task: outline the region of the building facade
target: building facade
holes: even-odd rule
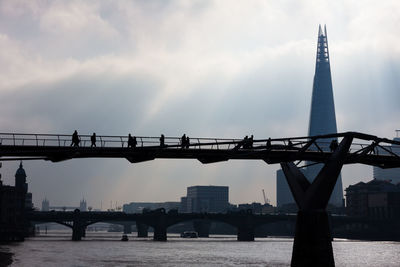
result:
[[[227,211],[229,207],[229,186],[192,186],[187,188],[187,196],[182,198],[181,199],[181,206],[180,210],[191,213],[207,212],[216,213],[222,213]]]
[[[374,179],[390,181],[391,183],[396,184],[400,183],[400,168],[396,168],[384,169],[374,166],[373,169],[373,175]],[[390,148],[393,152],[399,155],[400,155],[400,146],[396,146],[392,145]],[[400,142],[400,138],[399,136],[400,130],[396,130],[397,134],[397,136],[392,140],[396,141]],[[378,149],[378,153],[388,153],[382,149]]]
[[[326,134],[336,133],[337,131],[335,112],[333,91],[331,75],[330,62],[326,26],[324,30],[319,26],[315,71],[313,85],[308,135],[311,136]],[[294,201],[293,198],[287,198],[286,195],[290,190],[287,183],[278,180],[282,179],[282,173],[278,171],[277,176],[277,204],[279,199],[279,205],[290,204],[285,201]],[[341,175],[339,175],[337,182],[331,196],[329,203],[338,207],[342,206],[343,200],[343,192]],[[322,168],[322,164],[318,164],[309,167],[304,170],[304,174],[311,183],[314,180],[316,176]],[[331,140],[326,140],[326,143],[320,143],[319,146],[323,149],[329,150],[329,144]]]
[[[21,163],[15,174],[15,186],[10,186],[4,185],[0,179],[0,241],[23,240],[28,234],[30,229],[25,217],[25,213],[33,208],[32,201],[32,194],[28,192],[28,185],[26,182],[26,174]]]
[[[400,219],[400,184],[396,185],[393,184],[388,181],[374,179],[366,183],[360,182],[354,185],[350,185],[346,190],[346,212],[348,216],[365,217],[380,219],[391,219],[393,218]]]

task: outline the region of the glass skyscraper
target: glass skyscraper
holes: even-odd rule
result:
[[[330,65],[330,60],[328,46],[326,26],[324,30],[319,26],[315,73],[314,77],[310,115],[308,136],[336,133],[337,131],[334,102],[332,83]],[[329,203],[337,206],[341,206],[343,202],[343,193],[341,176],[340,174],[330,199]],[[280,206],[287,203],[281,203],[282,196],[286,196],[288,191],[290,191],[287,183],[277,182],[277,205]],[[303,171],[309,181],[313,181],[322,167],[322,163],[308,167]],[[326,140],[326,142],[318,145],[323,149],[329,149],[329,144],[331,140]],[[280,175],[276,177],[278,179],[283,176]]]

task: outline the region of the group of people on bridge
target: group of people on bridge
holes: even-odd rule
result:
[[[244,149],[252,149],[254,141],[253,138],[253,134],[249,137],[246,135],[242,141],[238,142],[234,149],[236,150],[242,147]],[[180,145],[181,149],[188,149],[190,145],[190,138],[184,134],[180,139]],[[137,140],[136,136],[132,136],[129,132],[128,136],[127,147],[130,148],[136,148],[137,144]],[[72,141],[70,146],[78,147],[81,141],[78,134],[76,129],[72,135]],[[338,146],[338,142],[335,138],[331,142],[329,147],[331,152],[335,151]],[[165,137],[162,133],[159,139],[160,147],[163,148],[168,147],[165,143]],[[96,133],[93,133],[90,138],[91,142],[91,147],[96,147],[96,142],[97,140]],[[266,149],[271,149],[271,138],[268,138],[266,144]],[[288,146],[290,147],[294,146],[290,139],[288,142]]]
[[[136,148],[138,143],[137,140],[136,136],[132,136],[129,132],[128,136],[127,147],[130,148]],[[81,140],[78,134],[77,130],[75,130],[72,135],[72,141],[70,146],[79,147],[81,142]],[[185,134],[181,137],[180,141],[180,145],[182,149],[185,148],[189,148],[190,144],[190,138]],[[97,147],[96,144],[97,138],[96,133],[93,133],[90,138],[91,143],[91,147]],[[160,139],[159,137],[160,147],[163,148],[168,147],[165,143],[165,138],[164,134],[161,134]]]

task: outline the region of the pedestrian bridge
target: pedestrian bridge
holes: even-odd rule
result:
[[[332,154],[331,141],[337,139],[342,140],[345,136],[352,137],[352,143],[344,160],[344,164],[358,163],[377,166],[383,168],[400,167],[400,142],[356,132],[347,132],[335,134],[300,137],[257,139],[201,138],[190,138],[190,144],[182,146],[182,139],[178,137],[165,137],[164,144],[160,145],[160,137],[136,136],[137,143],[135,147],[128,147],[128,136],[96,136],[96,146],[92,146],[91,135],[79,135],[79,146],[71,146],[71,135],[57,134],[0,133],[0,160],[46,160],[57,162],[77,158],[124,158],[134,163],[163,158],[196,159],[203,163],[211,163],[233,159],[240,160],[262,160],[269,164],[297,161],[297,165],[304,161],[319,163],[325,163]]]

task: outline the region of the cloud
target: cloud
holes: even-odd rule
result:
[[[307,133],[316,48],[318,23],[327,23],[338,131],[357,130],[390,137],[396,127],[400,111],[397,102],[399,95],[400,50],[396,44],[400,42],[397,27],[400,17],[399,2],[311,1],[298,2],[254,1],[249,2],[213,1],[120,1],[111,3],[106,1],[50,1],[4,1],[0,2],[0,119],[3,131],[69,133],[76,129],[81,133],[122,134],[181,136],[185,132],[191,137],[223,137],[236,138],[252,134],[257,138],[289,136],[301,136]],[[56,164],[32,162],[25,164],[37,206],[45,195],[60,202],[77,202],[83,195],[87,196],[90,205],[98,206],[102,199],[105,204],[112,200],[121,203],[136,200],[173,200],[185,193],[186,186],[197,184],[230,185],[232,202],[250,202],[261,199],[254,196],[264,187],[273,200],[275,193],[275,171],[278,166],[267,166],[262,162],[230,162],[204,166],[196,161],[162,160],[136,165],[120,160],[75,160]],[[343,176],[345,185],[372,175],[369,169],[352,169]],[[13,163],[6,163],[2,173],[9,183],[15,172]]]

